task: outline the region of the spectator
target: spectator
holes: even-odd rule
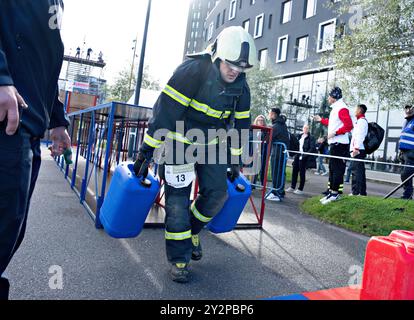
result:
[[[313,167],[314,169],[316,166],[315,156],[297,154],[294,158],[293,164],[292,183],[290,188],[285,192],[292,192],[298,195],[302,195],[305,193],[303,191],[305,186],[306,178],[306,170]],[[299,151],[306,153],[316,153],[316,145],[315,138],[310,134],[309,129],[309,125],[305,125],[303,128],[303,133],[298,135],[298,138],[300,145]],[[300,175],[300,183],[299,188],[295,191],[297,183],[299,173]]]
[[[87,51],[87,53],[86,60],[90,60],[91,56],[91,54],[93,51],[90,47]]]
[[[0,299],[8,299],[9,282],[4,276],[4,272],[23,240],[25,233],[30,201],[38,175],[41,162],[40,139],[48,128],[51,129],[51,136],[54,157],[60,155],[71,143],[66,128],[69,124],[65,116],[63,104],[58,100],[58,79],[62,64],[64,50],[58,26],[51,28],[50,0],[25,1],[15,0],[13,1],[0,1]],[[61,11],[63,7],[63,1],[53,1]]]
[[[410,105],[406,105],[404,111],[405,109],[405,121],[402,132],[400,137],[399,146],[400,151],[401,155],[400,157],[404,165],[414,166],[414,106]],[[413,195],[413,179],[411,179],[404,184],[404,193],[402,197],[404,199],[412,199]],[[404,167],[401,173],[401,179],[403,183],[405,181],[414,174],[414,168]]]
[[[81,48],[79,47],[77,47],[76,52],[75,58],[80,58],[81,50]]]
[[[322,137],[317,140],[316,148],[317,150],[320,155],[324,155],[328,154],[328,145],[326,137]],[[327,171],[324,164],[324,157],[320,156],[319,158],[318,156],[318,165],[317,170],[315,173],[315,175],[327,176]]]
[[[357,119],[354,129],[353,133],[350,147],[351,157],[355,159],[359,159],[363,160],[366,159],[366,154],[365,150],[364,141],[368,133],[368,122],[365,116],[367,109],[366,105],[361,104],[356,107],[355,115]],[[366,185],[365,162],[356,161],[351,162],[352,170],[352,195],[356,196],[358,195],[363,196],[367,196]]]
[[[258,130],[256,136],[253,135],[254,131],[252,129],[251,134],[252,134],[249,145],[251,150],[252,164],[243,172],[248,176],[249,180],[252,184],[256,184],[257,180],[257,177],[260,172],[260,168],[262,161],[261,159],[262,155],[262,144],[264,133]],[[265,127],[265,117],[262,115],[260,115],[254,120],[253,125]]]
[[[269,114],[269,117],[272,122],[273,128],[273,133],[272,140],[273,144],[271,156],[272,180],[274,190],[268,195],[267,200],[273,201],[280,202],[284,195],[284,184],[285,182],[283,178],[285,168],[279,164],[283,162],[282,159],[286,155],[282,153],[280,148],[275,148],[275,143],[283,143],[289,148],[289,135],[288,130],[286,124],[286,118],[281,115],[281,110],[278,108],[273,108]]]
[[[342,90],[336,86],[330,93],[328,100],[332,107],[329,119],[323,119],[319,116],[315,116],[315,120],[328,127],[328,140],[330,147],[330,155],[338,157],[349,157],[349,133],[352,131],[354,122],[351,117],[348,107],[343,100]],[[343,190],[344,177],[346,166],[346,161],[342,159],[331,158],[329,162],[329,185],[330,187],[329,194],[320,201],[324,205],[340,199],[339,191]]]

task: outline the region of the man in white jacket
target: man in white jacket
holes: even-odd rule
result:
[[[365,116],[367,109],[366,105],[361,104],[357,106],[355,113],[357,120],[356,124],[354,126],[351,143],[350,147],[351,157],[357,159],[366,159],[366,154],[364,145],[364,141],[368,134],[368,122]],[[367,196],[366,185],[365,167],[365,163],[357,161],[354,161],[352,165],[352,195],[356,196],[358,195],[363,196]]]
[[[315,121],[319,122],[328,127],[328,142],[330,146],[330,156],[349,158],[349,147],[350,143],[349,134],[352,130],[354,121],[353,121],[348,107],[343,100],[342,90],[338,87],[335,87],[330,93],[328,100],[332,108],[329,119],[323,119],[319,116],[315,116]],[[328,195],[321,200],[321,203],[325,205],[340,199],[339,190],[343,188],[345,169],[346,171],[346,159],[341,159],[331,158],[329,162],[329,182],[330,190]]]

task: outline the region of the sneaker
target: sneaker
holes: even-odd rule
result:
[[[320,175],[320,173],[318,172],[313,173],[316,175]]]
[[[280,197],[275,195],[272,193],[271,193],[267,196],[266,200],[277,202],[281,202],[281,198]]]
[[[294,191],[294,194],[299,195],[304,195],[304,192],[298,189],[299,190]]]
[[[189,280],[189,275],[188,264],[184,263],[175,263],[177,264],[173,264],[170,271],[170,275],[172,279],[174,282],[183,283],[187,283]]]
[[[326,173],[322,173],[321,176],[327,176],[328,174],[328,172],[324,172]]]
[[[290,187],[285,191],[288,193],[292,193],[296,190],[294,188]]]
[[[199,235],[192,235],[192,254],[191,259],[195,261],[197,261],[201,260],[202,256],[202,249]]]
[[[321,204],[322,203],[328,199],[331,195],[330,191],[327,195],[326,195],[321,199],[320,200]]]
[[[321,203],[324,205],[326,205],[332,202],[334,202],[340,200],[340,198],[341,198],[339,194],[331,194],[326,200]]]

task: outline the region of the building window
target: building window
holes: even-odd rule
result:
[[[231,20],[235,18],[236,14],[236,7],[237,3],[236,1],[238,0],[231,0],[230,4],[229,15],[229,20]]]
[[[264,70],[266,68],[267,62],[268,51],[267,49],[263,49],[259,51],[260,70]]]
[[[242,0],[239,0],[239,9],[242,9]]]
[[[264,14],[263,14],[256,16],[255,21],[254,37],[255,39],[261,37],[263,34],[263,28],[264,18]]]
[[[283,24],[288,22],[291,21],[292,5],[292,0],[290,0],[282,3],[282,10],[281,23]]]
[[[278,39],[278,43],[277,56],[276,63],[285,62],[287,59],[288,40],[289,36],[287,35],[286,35],[284,36],[283,36]]]
[[[222,17],[222,25],[225,23],[226,9],[224,9]]]
[[[217,16],[216,21],[216,29],[219,28],[220,24],[220,19],[221,15],[220,12]]]
[[[245,31],[249,32],[250,22],[250,20],[247,20],[242,23],[242,27],[243,27]]]
[[[256,1],[254,0],[250,0],[250,5],[254,5]]]
[[[321,52],[334,49],[335,30],[336,28],[336,19],[332,19],[325,22],[323,22],[319,24],[318,38],[318,45],[317,52]]]
[[[306,0],[306,8],[305,17],[306,19],[312,17],[316,15],[317,1],[318,0]]]
[[[207,39],[208,41],[212,39],[213,32],[214,28],[214,24],[215,23],[211,22],[208,29],[208,34]]]
[[[304,37],[297,38],[296,43],[296,53],[295,57],[297,62],[301,62],[306,60],[307,59],[308,45],[308,41],[309,37],[308,36],[304,36]]]
[[[340,40],[346,33],[346,23],[342,22],[344,23],[339,24],[339,27],[338,25],[336,35]]]
[[[271,13],[269,16],[268,27],[268,29],[271,29],[272,25],[272,20],[273,16]]]

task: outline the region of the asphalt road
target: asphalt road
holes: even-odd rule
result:
[[[138,238],[126,240],[112,239],[101,230],[96,230],[92,221],[54,162],[45,158],[32,202],[26,238],[6,272],[11,282],[11,299],[170,299],[174,300],[193,299],[257,299],[337,287],[348,286],[362,268],[368,238],[321,222],[298,212],[298,204],[305,196],[289,195],[284,203],[268,203],[263,230],[239,230],[219,236],[204,231],[201,237],[205,255],[202,260],[191,264],[192,280],[189,284],[176,284],[170,280],[167,273],[169,266],[166,260],[163,229],[145,229]],[[321,192],[325,188],[326,177],[309,176],[307,190],[312,190],[307,196]],[[368,187],[371,194],[385,194],[393,186],[369,183]],[[61,270],[63,283],[56,281]]]

